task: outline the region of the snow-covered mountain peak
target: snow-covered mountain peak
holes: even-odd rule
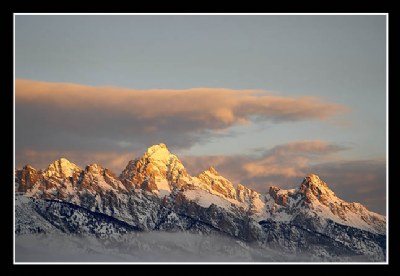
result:
[[[43,175],[47,177],[59,177],[57,178],[69,177],[73,176],[75,173],[79,173],[81,170],[76,164],[72,163],[68,160],[65,158],[60,158],[49,165],[47,169],[43,171]]]
[[[319,176],[315,174],[311,174],[305,177],[300,186],[298,192],[305,196],[307,202],[312,202],[318,200],[325,205],[329,205],[327,204],[332,201],[334,202],[339,201],[335,194],[328,186],[325,182],[321,180]]]
[[[170,177],[175,178],[182,173],[187,175],[186,171],[182,163],[178,158],[178,157],[170,152],[165,144],[161,143],[161,144],[150,146],[141,158],[137,161],[137,166],[145,166],[147,171],[151,176]]]
[[[213,167],[210,167],[210,168],[206,170],[197,176],[197,177],[201,182],[206,184],[210,189],[224,196],[225,197],[232,199],[236,199],[237,195],[236,194],[236,190],[232,183],[227,179],[219,174]]]
[[[161,143],[162,144],[154,145],[148,148],[143,157],[158,161],[162,161],[163,162],[168,163],[169,159],[171,158],[171,154],[165,144]]]
[[[361,203],[350,203],[338,198],[335,194],[321,178],[314,174],[309,174],[302,182],[298,189],[284,190],[274,186],[270,187],[269,194],[273,199],[275,205],[271,209],[272,217],[277,220],[290,220],[297,217],[298,220],[301,217],[306,218],[314,216],[318,217],[323,226],[329,220],[340,224],[362,229],[370,232],[384,234],[386,227],[386,221],[385,217],[369,211]]]
[[[160,144],[149,147],[142,157],[129,162],[127,166],[121,174],[120,179],[128,189],[133,188],[139,188],[158,194],[162,194],[169,193],[173,187],[180,187],[185,185],[188,176],[187,172],[182,163],[177,156],[171,153],[170,152],[165,144]]]
[[[86,167],[81,177],[79,185],[80,189],[85,189],[90,191],[101,192],[112,190],[127,191],[125,187],[121,182],[115,175],[114,173],[107,169],[97,164],[91,164]]]
[[[309,185],[320,186],[324,187],[328,187],[328,185],[323,181],[321,179],[318,175],[314,174],[310,174],[304,178],[303,182],[305,182]]]

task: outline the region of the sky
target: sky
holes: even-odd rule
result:
[[[386,214],[386,15],[141,15],[15,15],[15,159],[17,169],[28,163],[40,170],[62,156],[82,167],[95,162],[119,174],[129,161],[140,156],[151,145],[164,142],[180,159],[193,176],[212,165],[235,184],[241,183],[262,192],[267,192],[271,185],[287,188],[297,188],[308,173],[318,174],[343,200],[360,202],[376,213]]]

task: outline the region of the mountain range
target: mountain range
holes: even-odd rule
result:
[[[35,233],[65,233],[73,235],[92,235],[103,239],[134,232],[166,231],[171,232],[189,232],[195,234],[208,235],[215,234],[229,237],[248,244],[255,244],[266,249],[275,249],[298,254],[306,252],[323,261],[346,260],[352,256],[358,256],[367,261],[384,261],[386,257],[386,217],[370,211],[359,203],[349,203],[339,198],[319,176],[312,174],[306,176],[297,188],[286,190],[272,186],[267,194],[262,194],[241,184],[235,185],[212,167],[196,176],[191,176],[177,156],[171,153],[165,144],[152,145],[140,158],[130,161],[119,176],[108,169],[96,164],[88,165],[83,169],[64,158],[55,161],[43,170],[37,170],[29,165],[15,171],[15,232],[18,236]]]

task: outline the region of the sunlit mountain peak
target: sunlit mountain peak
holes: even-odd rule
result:
[[[54,176],[57,177],[69,177],[73,176],[74,173],[82,170],[75,164],[71,162],[65,158],[60,158],[49,165],[45,171],[43,172],[45,176],[50,177]]]

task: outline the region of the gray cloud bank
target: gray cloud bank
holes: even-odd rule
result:
[[[255,244],[248,244],[222,235],[201,235],[182,232],[173,233],[163,232],[150,232],[148,233],[139,233],[127,234],[121,238],[115,239],[101,239],[85,236],[81,237],[72,235],[54,234],[41,235],[33,234],[16,236],[15,246],[16,262],[309,262],[328,261],[321,257],[314,256],[305,252],[301,254],[295,254],[261,247]],[[364,261],[358,256],[346,256],[335,261]]]

